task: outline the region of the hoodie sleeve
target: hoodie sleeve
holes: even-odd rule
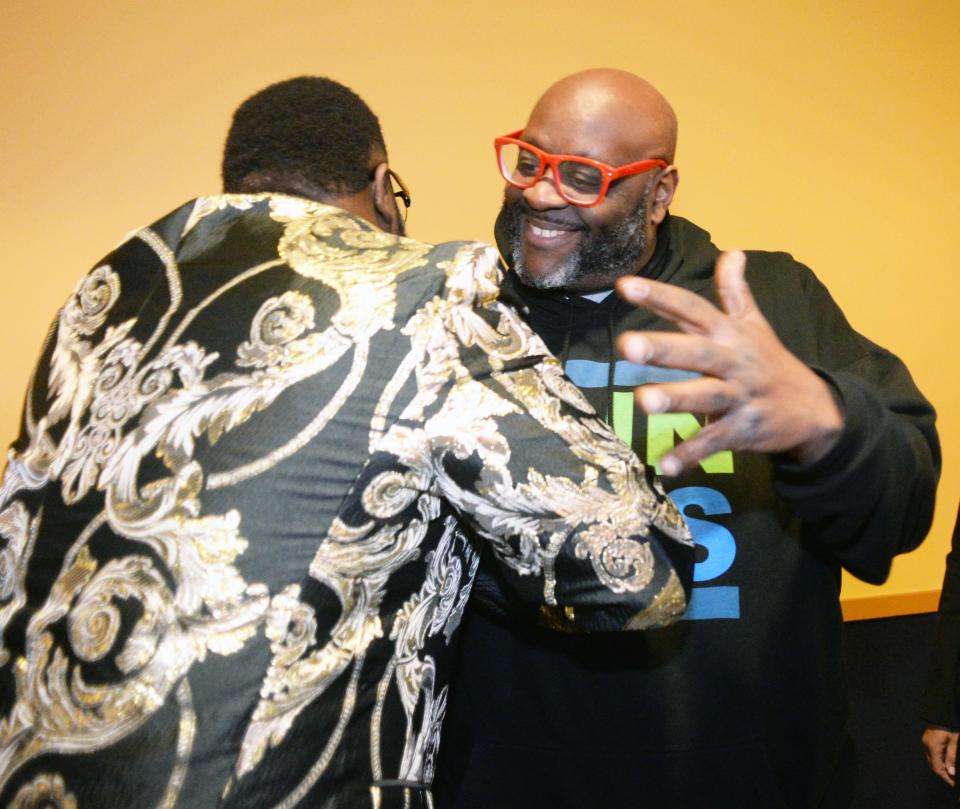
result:
[[[956,730],[960,729],[960,705],[957,700],[960,695],[960,506],[953,533],[951,548],[946,560],[946,568],[937,617],[937,624],[930,659],[927,683],[923,701],[922,716],[929,724]]]
[[[784,254],[776,254],[771,277],[759,282],[759,288],[775,287],[777,299],[760,305],[785,344],[833,387],[845,413],[845,426],[835,446],[819,461],[803,466],[782,458],[776,459],[777,491],[802,520],[807,541],[832,556],[854,575],[873,584],[885,581],[894,555],[916,548],[930,528],[941,459],[934,409],[918,390],[902,360],[855,332],[824,286],[807,269]],[[803,299],[804,319],[796,318],[798,296]],[[783,265],[787,260],[795,268],[790,274]]]

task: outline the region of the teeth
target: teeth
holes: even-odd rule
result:
[[[554,238],[565,232],[563,230],[547,229],[536,226],[531,223],[530,227],[533,234],[539,237],[546,238]]]

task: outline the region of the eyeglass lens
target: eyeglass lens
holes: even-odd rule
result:
[[[582,203],[592,203],[598,199],[603,185],[603,176],[597,168],[588,164],[570,160],[559,162],[559,183],[562,196],[571,201]],[[516,144],[505,144],[500,147],[500,156],[501,170],[504,177],[521,187],[530,187],[534,182],[541,169],[541,159],[537,153]]]

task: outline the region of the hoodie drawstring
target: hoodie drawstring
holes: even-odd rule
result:
[[[613,428],[613,399],[615,379],[616,354],[614,346],[614,316],[615,306],[608,306],[607,326],[608,348],[608,370],[607,387],[606,420],[608,425]]]
[[[561,367],[565,372],[569,353],[573,323],[573,304],[571,296],[567,295],[565,297],[567,305],[567,322],[564,337],[563,345],[560,358]]]

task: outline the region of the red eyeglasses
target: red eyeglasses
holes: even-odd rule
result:
[[[645,172],[655,167],[667,168],[668,163],[659,159],[649,159],[616,167],[588,158],[579,156],[550,154],[520,139],[523,129],[495,139],[495,143],[500,171],[505,180],[512,186],[523,189],[530,188],[541,180],[547,167],[552,170],[553,182],[559,195],[567,202],[582,207],[589,207],[599,204],[605,197],[611,182],[620,178]]]

